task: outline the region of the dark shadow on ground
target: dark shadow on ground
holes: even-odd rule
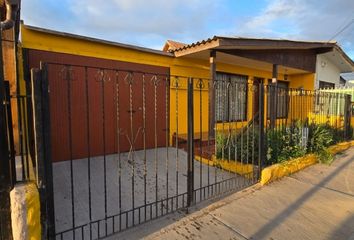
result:
[[[280,213],[272,219],[270,219],[268,223],[262,227],[255,233],[249,239],[259,239],[263,238],[271,232],[284,221],[294,213],[310,198],[318,191],[323,188],[325,188],[326,184],[328,183],[336,176],[347,167],[354,161],[354,157],[350,158],[341,164],[330,174],[326,177],[318,184],[313,187],[308,191],[300,197],[287,208]]]
[[[354,212],[353,214],[344,220],[332,234],[330,238],[332,240],[354,240]],[[349,233],[348,231],[349,229]]]
[[[117,239],[124,240],[134,240],[143,239],[148,236],[161,230],[181,220],[186,217],[190,214],[200,211],[204,208],[208,207],[210,205],[228,197],[229,196],[235,193],[234,190],[233,192],[222,194],[224,195],[216,196],[213,198],[199,203],[187,209],[178,211],[157,219],[141,224],[139,226],[131,228],[104,238],[106,240],[113,240]],[[238,190],[242,192],[242,189]]]

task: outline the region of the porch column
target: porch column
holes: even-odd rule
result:
[[[215,96],[214,81],[216,78],[216,61],[215,63],[216,57],[216,52],[215,50],[211,50],[210,55],[210,70],[209,89],[209,135],[210,139],[213,139],[215,136]]]
[[[278,66],[277,64],[273,64],[272,75],[272,84],[275,85],[277,84],[278,72]]]
[[[270,127],[271,129],[275,128],[276,122],[277,107],[276,104],[277,90],[276,85],[277,87],[278,70],[278,66],[277,64],[273,64],[272,75],[272,82],[270,86],[269,92],[270,96],[270,106],[269,110],[270,116]]]

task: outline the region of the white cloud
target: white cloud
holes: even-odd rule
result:
[[[27,24],[110,40],[150,47],[163,46],[165,39],[173,39],[187,43],[192,42],[216,35],[235,35],[242,36],[284,38],[311,40],[328,40],[347,22],[354,17],[354,0],[324,0],[320,2],[316,0],[266,0],[266,6],[261,10],[255,5],[260,2],[249,2],[249,8],[256,8],[252,13],[245,14],[240,10],[246,1],[234,2],[230,6],[231,0],[120,0],[107,0],[103,1],[91,0],[23,0],[22,5],[22,15]],[[336,38],[347,52],[353,52],[354,46],[354,24]]]
[[[96,28],[103,32],[115,31],[165,34],[178,33],[180,34],[191,29],[192,25],[197,32],[203,29],[208,18],[208,14],[213,4],[213,1],[193,0],[175,0],[171,1],[161,0],[152,0],[148,1],[142,0],[109,0],[105,1],[87,0],[76,0],[70,8],[75,17],[80,20],[82,27],[87,28]]]
[[[270,32],[274,32],[274,30],[269,29],[269,25],[280,18],[291,19],[297,16],[300,16],[302,12],[306,9],[306,2],[301,1],[297,0],[292,1],[289,5],[289,1],[283,0],[277,0],[271,2],[262,12],[261,14],[255,17],[245,24],[245,26],[248,30],[255,31],[260,31]]]
[[[354,18],[354,0],[324,0],[320,1],[312,0],[295,0],[291,1],[281,0],[268,0],[267,6],[258,14],[242,22],[240,21],[237,22],[237,29],[234,30],[235,34],[240,35],[257,37],[286,38],[302,40],[322,40],[324,41],[331,40],[332,36],[338,32],[344,25]],[[342,47],[349,53],[353,54],[354,44],[354,23],[349,28],[335,38]]]

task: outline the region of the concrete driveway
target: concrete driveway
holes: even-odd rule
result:
[[[94,238],[110,234],[120,228],[124,229],[147,219],[156,218],[156,215],[167,211],[172,212],[173,208],[177,209],[176,205],[180,207],[186,206],[187,178],[187,153],[183,150],[171,148],[161,148],[144,151],[134,151],[134,162],[130,153],[125,153],[106,156],[106,168],[104,172],[104,156],[90,158],[90,162],[86,159],[78,159],[73,161],[71,174],[70,161],[54,163],[53,167],[55,218],[56,233],[67,231],[62,237],[68,240],[73,239],[72,228],[75,221],[75,227],[82,226],[84,239],[89,239],[90,211],[92,221],[100,221],[91,225]],[[194,165],[195,172],[194,185],[195,189],[201,188],[230,179],[235,179],[240,189],[251,184],[249,180],[236,174],[204,164],[195,160]],[[155,209],[161,206],[153,203],[171,198],[163,209]],[[200,201],[200,196],[196,193],[196,200]],[[137,207],[142,207],[132,212],[128,212]],[[146,185],[144,181],[144,173],[146,173]],[[122,218],[116,217],[111,217],[121,214]],[[90,182],[88,175],[90,165]],[[105,230],[105,223],[109,226]],[[143,160],[146,153],[146,161]],[[78,228],[78,234],[82,234]],[[110,219],[105,221],[106,216]],[[119,168],[119,161],[122,166]]]
[[[213,239],[278,239],[339,240],[354,240],[354,147],[337,157],[334,163],[330,166],[317,164],[289,177],[284,178],[265,187],[261,187],[257,185],[218,201],[207,207],[199,209],[194,209],[195,212],[189,215],[178,213],[111,237],[106,239]]]

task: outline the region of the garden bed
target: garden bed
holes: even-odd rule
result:
[[[302,157],[294,159],[277,164],[272,165],[262,170],[261,176],[261,180],[260,182],[262,186],[273,181],[281,178],[285,176],[288,176],[305,168],[312,165],[317,163],[319,161],[319,157],[314,154],[309,154]],[[349,147],[354,146],[354,141],[350,141],[346,142],[342,142],[335,145],[329,147],[328,150],[330,154],[334,155],[344,151],[348,149]]]

